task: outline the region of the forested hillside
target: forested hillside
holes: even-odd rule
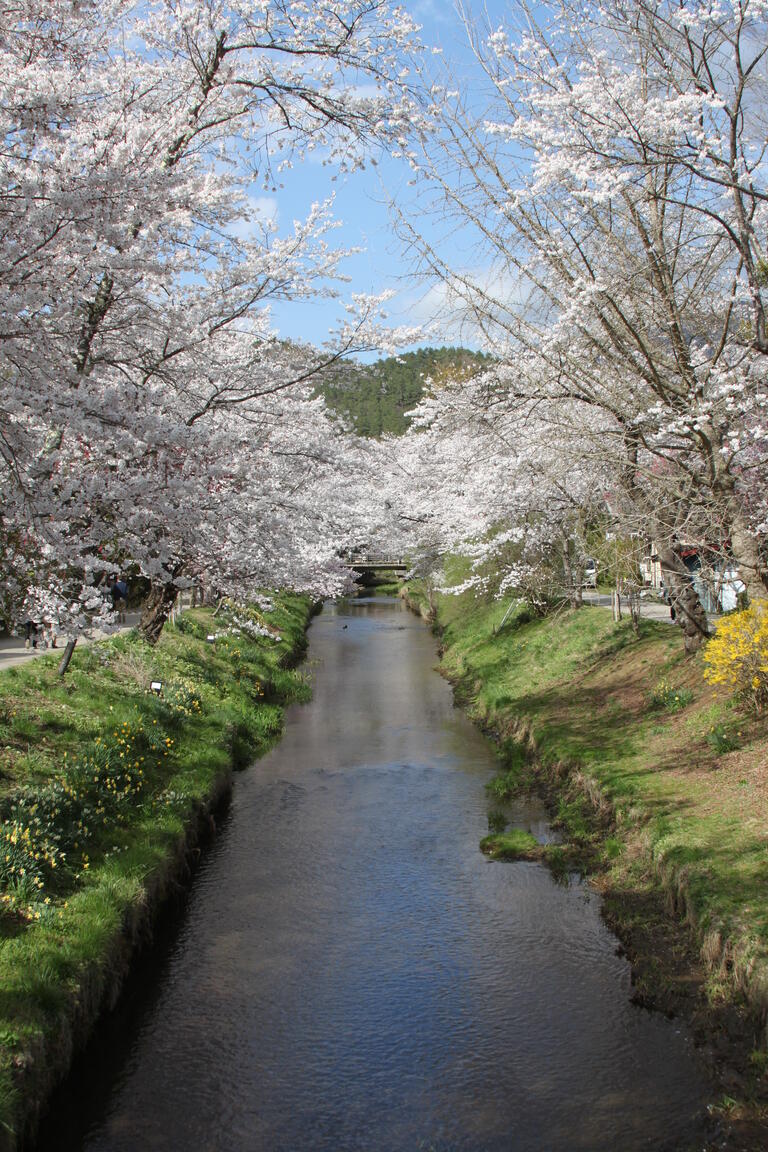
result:
[[[429,377],[438,387],[441,380],[469,374],[488,363],[492,357],[468,349],[444,346],[439,348],[424,348],[395,357],[381,359],[370,365],[347,363],[319,388],[330,408],[344,417],[355,431],[363,436],[376,437],[389,433],[402,434],[409,425],[408,412],[420,401],[425,389],[425,382]]]

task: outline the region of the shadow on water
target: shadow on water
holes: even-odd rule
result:
[[[494,749],[454,706],[449,686],[434,672],[435,646],[427,630],[396,598],[364,595],[326,607],[311,628],[314,699],[288,711],[284,740],[237,780],[226,828],[200,866],[192,891],[137,976],[60,1099],[39,1152],[512,1152],[633,1152],[700,1147],[705,1086],[681,1027],[632,1007],[629,971],[600,915],[598,900],[581,883],[557,886],[539,862],[491,863],[477,849],[489,826],[486,784],[499,768]],[[525,797],[505,807],[504,818],[547,844],[552,835],[539,801]]]

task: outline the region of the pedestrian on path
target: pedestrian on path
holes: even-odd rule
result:
[[[667,588],[662,578],[660,585],[660,590],[663,601],[669,605],[670,617],[673,622],[676,618],[676,612]]]
[[[128,587],[122,576],[110,579],[109,588],[109,592],[112,602],[113,609],[118,615],[118,622],[125,623],[126,618],[125,611],[125,604],[127,599]]]

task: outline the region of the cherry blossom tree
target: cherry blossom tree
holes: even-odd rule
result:
[[[484,33],[466,20],[483,80],[463,95],[450,80],[427,82],[437,129],[423,150],[414,144],[410,159],[423,181],[425,200],[476,231],[483,277],[456,266],[403,219],[400,230],[421,250],[425,270],[443,279],[481,333],[513,368],[507,402],[557,404],[573,428],[573,444],[600,448],[612,474],[613,507],[629,529],[654,536],[690,650],[706,632],[706,620],[679,555],[683,542],[735,559],[751,596],[766,595],[765,522],[766,407],[768,399],[764,311],[765,165],[768,22],[764,4],[743,0],[709,4],[674,4],[657,0],[600,0],[585,4],[564,0],[532,9],[520,3],[516,19]]]
[[[187,574],[209,568],[224,554],[234,558],[219,582],[252,581],[259,572],[309,586],[328,557],[327,539],[308,503],[295,495],[307,488],[285,462],[306,460],[325,427],[304,383],[325,364],[371,341],[371,305],[362,300],[325,354],[281,347],[270,324],[269,302],[336,292],[342,252],[331,247],[330,205],[317,205],[283,237],[253,210],[250,193],[254,180],[273,190],[281,168],[317,149],[329,163],[353,170],[373,145],[392,146],[415,116],[400,77],[400,54],[415,28],[403,11],[376,0],[336,0],[325,6],[281,0],[152,0],[148,3],[6,0],[0,12],[0,113],[4,179],[0,191],[0,403],[2,407],[3,541],[23,549],[28,580],[78,575],[87,589],[100,572],[130,563],[154,581],[155,623]],[[294,429],[291,447],[276,447],[281,424]],[[277,547],[269,532],[293,538],[293,548]],[[247,562],[234,547],[234,539],[247,540]],[[255,564],[256,541],[270,562]]]
[[[396,540],[431,587],[457,592],[472,588],[482,595],[500,595],[512,590],[536,609],[565,596],[577,607],[581,602],[582,575],[589,528],[605,509],[605,488],[610,478],[603,459],[584,441],[576,453],[572,428],[558,406],[522,404],[512,409],[507,402],[510,368],[500,364],[473,376],[442,381],[438,389],[414,412],[412,428],[404,438],[384,442],[378,450],[383,459],[380,471],[388,480],[382,490],[391,515],[386,537]],[[459,583],[446,583],[442,570],[445,557],[456,552],[470,562]]]

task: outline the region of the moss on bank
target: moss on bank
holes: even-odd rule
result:
[[[133,632],[76,651],[66,678],[58,678],[56,655],[35,658],[0,675],[0,947],[0,1149],[18,1148],[34,1127],[41,1108],[105,1006],[115,1002],[135,948],[148,934],[152,916],[188,869],[189,852],[211,823],[211,815],[230,787],[231,773],[265,751],[281,733],[284,704],[310,695],[304,675],[290,669],[303,652],[311,606],[305,598],[280,595],[267,613],[253,609],[215,616],[208,608],[189,611],[151,649]],[[163,683],[159,695],[149,689],[152,680]]]
[[[556,822],[569,843],[559,851],[599,869],[611,921],[629,937],[644,932],[646,946],[662,948],[665,932],[658,894],[678,922],[684,923],[696,952],[702,957],[704,989],[711,1009],[745,998],[755,1024],[748,1041],[764,1048],[768,1000],[768,728],[765,721],[749,716],[703,681],[701,659],[685,657],[677,630],[664,623],[644,621],[636,639],[628,622],[616,625],[609,611],[599,608],[561,609],[535,619],[521,609],[500,626],[509,603],[481,600],[467,594],[433,598],[441,641],[442,668],[475,721],[495,734],[519,771],[520,751],[524,749],[552,803]],[[417,610],[425,612],[426,596],[420,587],[408,586]],[[755,1051],[751,1064],[765,1091],[765,1063]],[[678,987],[689,981],[681,960]],[[681,950],[679,938],[669,947]]]

